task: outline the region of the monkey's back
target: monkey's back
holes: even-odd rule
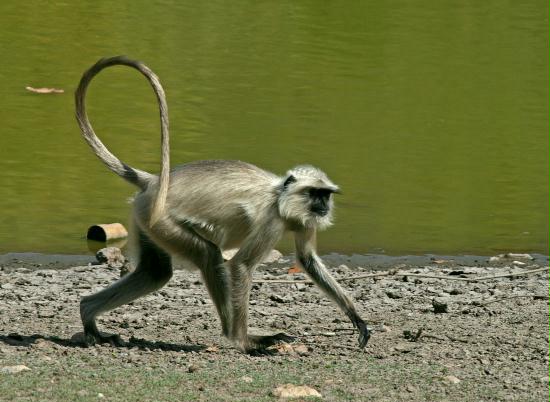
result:
[[[277,210],[277,187],[280,182],[281,178],[254,165],[242,161],[224,160],[207,160],[193,162],[179,166],[173,169],[170,176],[170,184],[167,198],[166,211],[173,220],[191,226],[204,237],[223,248],[237,246],[250,231],[250,222],[257,222],[263,218],[258,215],[270,211],[275,214]]]

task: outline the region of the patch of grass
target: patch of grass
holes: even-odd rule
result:
[[[255,359],[231,361],[224,359],[213,359],[203,362],[197,371],[190,373],[185,365],[169,364],[158,366],[129,366],[113,358],[108,364],[102,359],[86,361],[74,356],[67,356],[55,361],[29,367],[33,370],[12,375],[0,375],[0,390],[3,401],[22,401],[26,400],[49,401],[150,401],[154,400],[171,401],[272,401],[276,399],[269,394],[276,386],[286,383],[309,385],[322,393],[325,401],[349,401],[367,399],[390,400],[401,400],[403,389],[409,383],[424,383],[441,374],[440,368],[428,365],[415,366],[411,371],[402,366],[362,357],[354,364],[334,358],[327,358],[323,365],[316,360]],[[430,395],[426,395],[426,401],[435,397],[432,386]],[[242,381],[244,376],[252,378],[251,382]]]

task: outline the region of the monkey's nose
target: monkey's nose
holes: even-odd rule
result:
[[[312,207],[312,212],[321,217],[327,215],[329,210],[327,209],[329,208],[319,207],[314,207],[313,209]]]

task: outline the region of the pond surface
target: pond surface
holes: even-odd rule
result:
[[[321,252],[408,254],[492,254],[502,251],[548,252],[548,2],[456,1],[329,2],[309,1],[215,1],[25,2],[6,0],[0,6],[1,33],[0,164],[0,252],[31,251],[82,254],[89,249],[84,237],[88,226],[96,223],[127,222],[133,188],[99,163],[82,139],[74,117],[73,93],[82,72],[100,57],[122,54],[145,61],[160,77],[167,93],[171,120],[172,163],[177,164],[199,159],[242,159],[281,174],[294,165],[307,162],[323,168],[344,191],[337,201],[336,225],[319,237]],[[104,71],[92,84],[88,100],[89,114],[99,136],[118,157],[135,167],[156,172],[159,168],[159,122],[154,95],[143,78],[133,70],[121,67]],[[25,86],[62,88],[64,94],[36,94],[25,91]]]

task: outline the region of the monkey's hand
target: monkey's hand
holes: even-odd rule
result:
[[[366,346],[371,335],[367,327],[367,325],[361,318],[357,317],[353,321],[354,326],[358,329],[359,333],[358,342],[359,342],[359,346],[360,348],[364,348]]]

